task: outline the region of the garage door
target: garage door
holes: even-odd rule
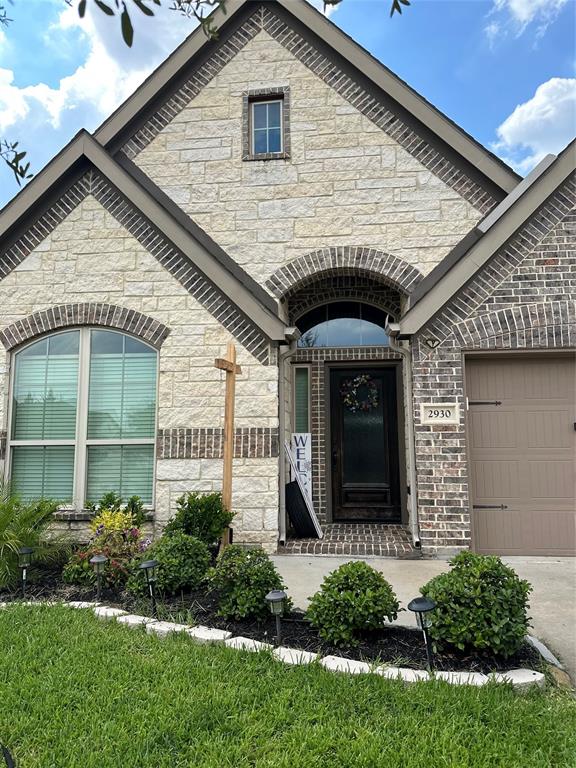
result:
[[[575,555],[576,550],[576,359],[574,355],[559,357],[544,353],[537,357],[518,356],[506,358],[495,355],[489,358],[467,359],[466,368],[468,406],[468,430],[472,511],[473,543],[475,551],[492,554]]]

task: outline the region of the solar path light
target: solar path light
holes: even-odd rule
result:
[[[32,547],[24,546],[18,549],[18,564],[21,570],[21,579],[22,597],[25,598],[26,592],[27,574],[27,570],[30,566],[32,561],[32,557],[34,550]]]
[[[89,561],[92,566],[96,576],[97,584],[97,600],[101,601],[102,582],[102,578],[104,574],[106,563],[108,562],[108,558],[104,555],[100,554],[96,554]]]
[[[431,622],[431,613],[436,606],[436,603],[430,599],[425,597],[418,597],[410,601],[407,608],[415,614],[418,627],[422,630],[424,637],[428,663],[428,669],[431,673],[434,668],[432,648],[428,632]]]
[[[156,591],[155,592],[157,577],[157,573],[158,561],[154,560],[149,560],[141,563],[139,567],[140,569],[144,570],[146,577],[150,595],[152,610],[152,614],[153,618],[157,618]]]
[[[269,606],[271,613],[275,616],[276,622],[276,642],[277,646],[281,646],[281,618],[284,613],[287,596],[285,592],[281,590],[273,590],[266,595],[265,599]]]

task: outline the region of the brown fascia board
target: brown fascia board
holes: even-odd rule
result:
[[[408,309],[413,308],[452,268],[469,250],[517,201],[525,192],[548,168],[557,158],[553,155],[547,155],[529,175],[525,177],[509,195],[498,205],[489,212],[449,253],[424,279],[420,281],[409,297]]]
[[[0,243],[20,219],[27,214],[33,205],[50,193],[56,183],[60,189],[63,182],[73,174],[76,167],[82,160],[84,155],[83,146],[83,137],[89,135],[85,130],[80,130],[71,140],[47,165],[0,210]]]
[[[412,305],[408,311],[400,321],[400,338],[409,338],[420,331],[444,306],[460,289],[464,287],[495,253],[503,247],[525,223],[566,180],[576,170],[576,142],[572,142],[551,164],[545,160],[546,166],[524,190],[523,194],[509,207],[503,203],[506,209],[484,232],[477,226],[476,231],[479,235],[474,238],[472,232],[462,242],[470,238],[467,252],[459,256],[442,277],[417,303]]]
[[[117,150],[131,131],[132,124],[143,122],[154,113],[156,104],[163,100],[165,92],[176,88],[186,80],[185,72],[192,61],[199,59],[203,61],[209,57],[226,37],[229,27],[236,28],[237,23],[231,24],[233,18],[245,6],[250,4],[250,0],[226,0],[225,13],[219,5],[209,16],[218,31],[218,38],[214,40],[208,39],[201,26],[194,30],[141,85],[129,98],[114,111],[94,133],[94,138],[104,146],[113,152]]]
[[[11,240],[29,224],[30,219],[41,214],[62,192],[63,181],[79,177],[92,165],[154,226],[199,269],[202,274],[226,296],[272,341],[285,342],[285,325],[273,310],[263,305],[255,295],[207,249],[205,242],[200,241],[178,221],[143,187],[102,148],[86,131],[81,131],[12,202],[0,212],[0,248],[4,241]]]
[[[283,7],[287,12],[296,17],[312,32],[320,39],[324,41],[354,67],[357,73],[369,80],[420,123],[421,127],[441,140],[460,157],[460,166],[463,162],[472,166],[502,192],[508,193],[517,185],[521,178],[508,166],[435,107],[315,8],[306,0],[263,0]]]
[[[418,133],[500,200],[520,182],[520,176],[427,101],[305,0],[227,0],[227,14],[219,8],[210,15],[219,31],[219,40],[225,39],[259,5],[268,5],[304,37],[347,72],[379,101],[387,105],[410,125],[415,125]],[[153,114],[169,92],[176,89],[185,82],[191,68],[206,60],[217,49],[218,41],[207,40],[202,28],[198,28],[184,42],[95,133],[95,138],[113,153]]]

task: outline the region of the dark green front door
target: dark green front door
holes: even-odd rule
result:
[[[334,521],[400,522],[396,372],[394,367],[383,368],[334,368],[330,370],[332,502]]]

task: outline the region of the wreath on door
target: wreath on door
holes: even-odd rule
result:
[[[367,413],[378,407],[378,389],[376,384],[372,377],[368,374],[361,374],[355,377],[343,380],[340,387],[340,394],[344,405],[350,412],[354,413],[358,412]]]

